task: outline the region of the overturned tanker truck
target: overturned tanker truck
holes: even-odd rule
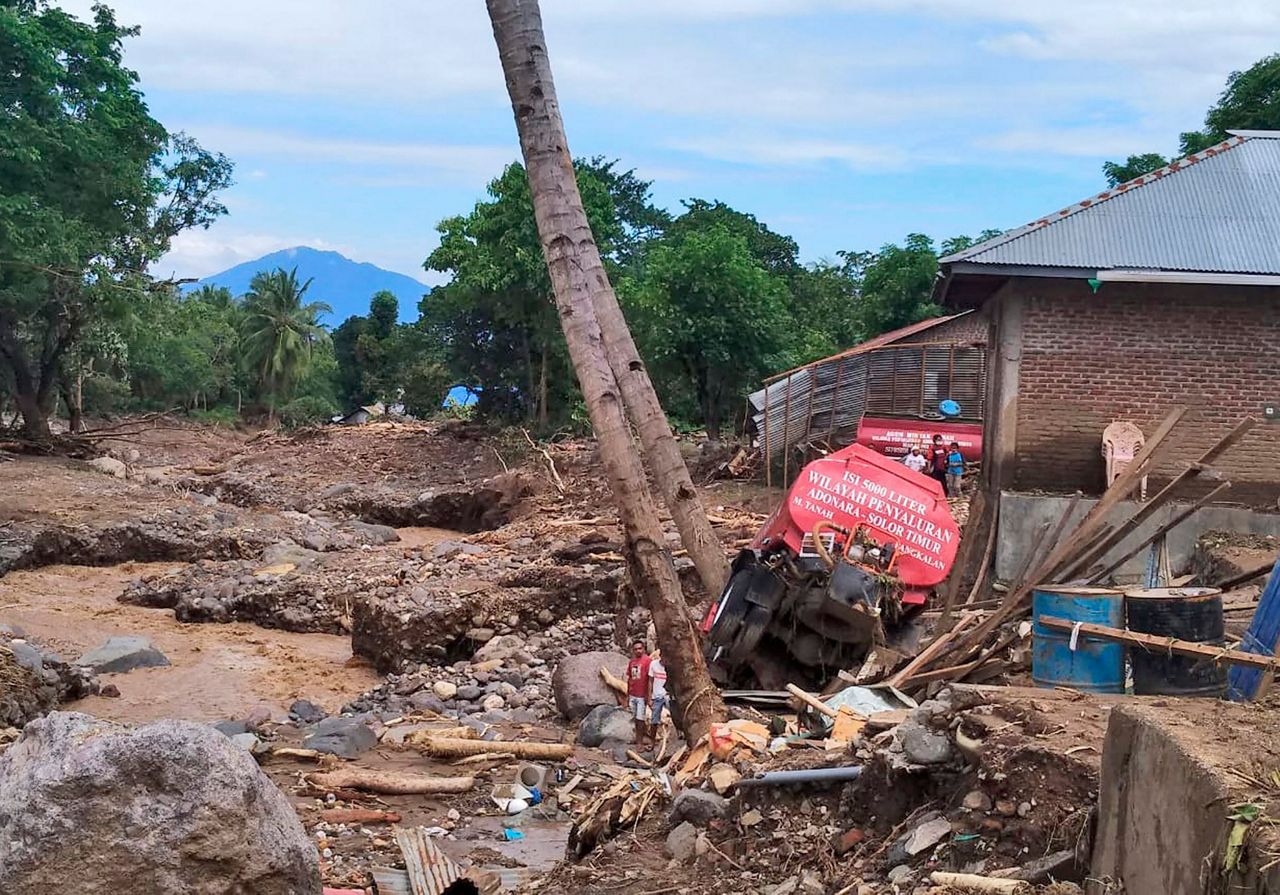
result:
[[[923,609],[931,589],[945,579],[955,559],[959,534],[940,483],[868,448],[855,444],[812,462],[801,470],[786,496],[751,543],[733,562],[730,580],[703,622],[708,662],[720,683],[773,686],[787,678],[823,682],[841,669],[855,668],[873,644],[891,640],[911,617]]]

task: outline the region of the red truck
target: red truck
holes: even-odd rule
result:
[[[806,667],[811,678],[823,678],[859,662],[870,646],[923,607],[930,590],[945,579],[955,559],[959,533],[940,483],[866,447],[855,444],[809,463],[798,475],[786,496],[751,543],[734,561],[730,580],[704,620],[708,660],[723,683],[739,679],[750,669],[761,679],[759,660],[777,658]]]

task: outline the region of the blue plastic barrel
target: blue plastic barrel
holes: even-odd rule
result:
[[[1046,616],[1119,628],[1124,628],[1124,599],[1121,591],[1107,588],[1046,585],[1033,590],[1033,623],[1032,678],[1037,686],[1049,688],[1062,686],[1084,691],[1103,693],[1123,693],[1125,686],[1125,652],[1122,644],[1107,642],[1078,635],[1075,650],[1070,649],[1071,632],[1048,629],[1040,624],[1040,618]]]

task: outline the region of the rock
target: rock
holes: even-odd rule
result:
[[[322,720],[328,716],[325,710],[308,700],[300,699],[292,703],[289,708],[289,716],[302,724],[313,724]]]
[[[937,817],[918,826],[911,832],[905,844],[905,850],[908,855],[914,856],[936,845],[951,834],[951,823],[943,817]]]
[[[502,635],[491,639],[482,645],[475,653],[473,657],[473,663],[481,663],[494,660],[504,660],[512,657],[524,649],[524,643],[522,639],[514,635]]]
[[[377,737],[366,723],[354,718],[334,717],[323,720],[313,726],[303,740],[302,747],[337,755],[344,758],[353,758],[376,745]]]
[[[581,745],[592,747],[600,746],[605,740],[611,739],[623,743],[633,743],[635,734],[634,722],[629,713],[613,706],[601,705],[590,711],[583,719],[578,729],[577,740]]]
[[[686,822],[678,825],[669,833],[665,845],[666,853],[677,861],[686,862],[695,857],[698,834],[698,829],[691,824]]]
[[[88,465],[94,469],[104,474],[123,479],[127,477],[127,468],[125,463],[117,459],[105,456],[89,461]]]
[[[271,720],[272,713],[270,707],[263,705],[255,706],[244,719],[245,726],[251,730],[256,730],[260,728]]]
[[[945,763],[952,755],[951,743],[946,734],[933,731],[914,717],[910,717],[895,728],[894,737],[911,763],[918,765],[931,765]]]
[[[995,804],[994,809],[997,814],[1007,817],[1011,817],[1017,814],[1017,806],[1012,801],[1004,800],[998,800]]]
[[[717,793],[724,795],[741,779],[741,774],[731,765],[723,763],[717,763],[711,767],[707,774],[707,778],[711,783]]]
[[[865,834],[862,829],[855,827],[846,831],[835,838],[833,845],[836,854],[842,856],[853,849],[865,839]]]
[[[475,627],[468,630],[465,636],[474,642],[480,644],[486,643],[496,635],[496,631],[492,628],[480,627]]]
[[[145,638],[133,636],[116,636],[110,638],[102,645],[84,654],[77,660],[76,664],[92,668],[95,673],[123,673],[139,668],[147,667],[168,666],[169,660]]]
[[[612,652],[588,652],[566,657],[558,664],[552,676],[552,687],[557,708],[569,721],[575,721],[583,717],[597,705],[617,705],[617,693],[606,685],[600,677],[600,668],[604,667],[619,678],[624,678],[628,659],[624,655]]]
[[[973,790],[966,794],[962,803],[964,808],[975,811],[986,812],[991,810],[992,805],[992,801],[986,793],[980,790]]]
[[[425,691],[420,691],[410,696],[408,700],[409,705],[414,709],[418,711],[422,711],[433,712],[438,714],[443,713],[446,709],[444,702],[433,693],[429,693]]]
[[[698,789],[688,788],[681,791],[673,801],[668,818],[672,826],[684,822],[689,822],[699,826],[706,826],[714,820],[729,817],[730,805],[728,801],[715,793]]]
[[[101,687],[99,691],[99,695],[109,698],[117,698],[121,696],[121,693],[118,687],[114,684],[108,684]]]
[[[249,726],[245,721],[239,720],[221,720],[210,725],[220,733],[229,738],[245,734],[250,732]]]
[[[349,523],[350,528],[373,544],[381,545],[398,541],[400,537],[394,528],[386,525],[366,523],[358,520],[354,520]]]
[[[745,827],[751,827],[757,825],[763,821],[763,815],[759,810],[754,808],[742,814],[739,820],[740,824]]]
[[[468,702],[472,702],[480,699],[484,694],[483,689],[479,686],[471,684],[457,688],[457,698]]]
[[[431,556],[436,560],[448,559],[460,555],[480,555],[486,551],[481,546],[458,541],[446,540],[440,542],[433,548]]]
[[[893,868],[887,873],[886,877],[887,881],[893,884],[902,883],[910,879],[913,875],[912,869],[909,865],[903,864]]]
[[[1033,807],[1030,802],[1023,801],[1017,806],[1017,816],[1024,818],[1030,813]]]
[[[327,487],[318,494],[318,500],[323,501],[355,491],[357,486],[352,483],[339,483]]]
[[[453,699],[458,695],[458,687],[451,682],[441,680],[434,683],[432,688],[436,697],[445,701]]]
[[[291,804],[259,769],[252,757],[204,724],[164,720],[134,730],[74,713],[55,713],[27,725],[21,738],[0,757],[0,865],[6,892],[73,891],[79,895],[117,895],[124,892],[180,892],[189,895],[224,895],[229,892],[252,892],[256,895],[321,895],[317,850],[305,833]]]
[[[229,741],[234,745],[251,753],[259,742],[258,737],[252,733],[243,733],[228,737]]]
[[[268,546],[264,550],[262,556],[262,567],[268,568],[290,564],[298,568],[304,569],[313,566],[325,557],[322,553],[302,546],[290,540],[285,540]]]
[[[505,699],[500,695],[496,694],[492,694],[485,697],[482,703],[482,707],[487,711],[496,711],[504,708],[506,704]]]

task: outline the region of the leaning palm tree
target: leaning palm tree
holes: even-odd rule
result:
[[[244,299],[244,348],[246,361],[258,379],[262,394],[267,397],[270,417],[274,422],[276,401],[287,397],[305,373],[310,363],[313,346],[328,341],[329,335],[318,322],[319,315],[333,310],[323,302],[303,303],[304,294],[313,280],[299,283],[295,269],[288,271],[281,269],[256,274]]]

